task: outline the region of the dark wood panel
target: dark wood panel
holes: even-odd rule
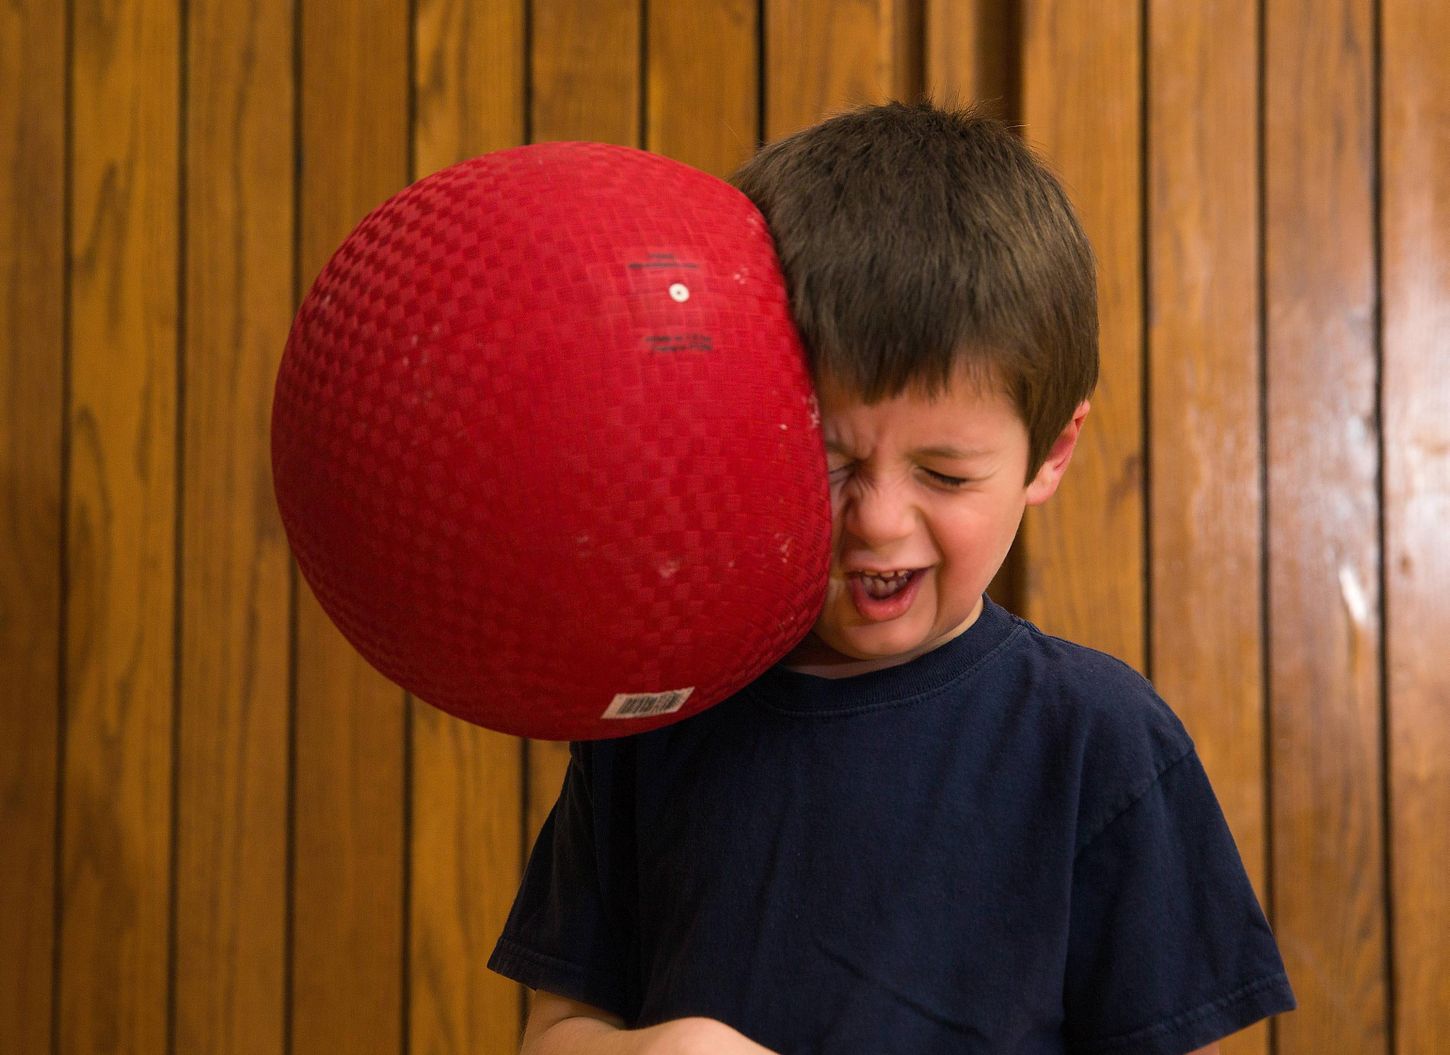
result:
[[[522,741],[471,725],[415,700],[413,706],[415,760],[411,848],[410,1043],[412,1051],[453,1051],[490,1055],[511,1055],[518,1050],[522,1030],[520,986],[485,967],[514,900],[522,870],[521,839]]]
[[[0,839],[8,864],[0,869],[0,1019],[0,1051],[51,1051],[56,794],[60,701],[61,524],[64,320],[65,10],[43,0],[24,0],[0,10],[0,173],[0,292],[0,498],[0,676],[9,697],[0,707]]]
[[[486,0],[483,4],[458,0],[417,0],[415,39],[415,128],[413,134],[416,179],[462,159],[524,143],[526,103],[524,96],[526,0]]]
[[[1019,82],[1021,73],[1020,4],[1015,0],[925,0],[924,83],[926,93],[939,102],[977,103],[990,115],[1015,122],[1020,109]]]
[[[1140,136],[1140,46],[1143,29],[1138,5],[1067,1],[1029,4],[1024,8],[1023,112],[1026,139],[1058,174],[1079,213],[1097,256],[1102,373],[1073,461],[1057,494],[1045,506],[1028,509],[1019,543],[1024,549],[1018,588],[1024,615],[1047,631],[1108,652],[1142,671],[1145,667],[1143,439],[1142,404],[1142,300]]]
[[[889,99],[908,101],[920,98],[925,90],[925,6],[922,0],[878,0],[878,31],[881,44],[877,76],[882,93]]]
[[[66,677],[58,1051],[163,1051],[167,1040],[171,884],[173,677],[175,592],[179,78],[178,5],[157,0],[73,4],[70,274],[71,370]]]
[[[1386,1051],[1386,999],[1379,695],[1380,629],[1377,475],[1371,8],[1368,0],[1313,3],[1269,0],[1265,22],[1265,149],[1269,574],[1273,885],[1276,929],[1302,1009],[1276,1024],[1280,1055],[1340,1052],[1370,1055]]]
[[[766,139],[775,140],[839,111],[860,105],[916,95],[921,88],[921,9],[907,0],[767,0],[763,44],[765,61]]]
[[[531,137],[535,142],[583,140],[640,146],[641,48],[640,0],[532,0],[531,106]]]
[[[191,6],[187,50],[185,360],[181,671],[174,1017],[177,1050],[225,1053],[284,1052],[285,943],[288,772],[289,554],[273,499],[268,442],[273,381],[288,329],[293,285],[293,17],[287,0],[208,1]]]
[[[647,148],[724,178],[754,152],[758,137],[758,33],[756,0],[702,0],[688,5],[649,4],[647,88]]]
[[[1257,12],[1254,0],[1195,5],[1159,0],[1149,9],[1148,133],[1150,302],[1149,357],[1151,672],[1155,683],[1192,733],[1261,901],[1267,897],[1261,616],[1260,371],[1257,97],[1258,93]],[[1224,1042],[1224,1055],[1266,1055],[1269,1027],[1262,1023]]]
[[[517,1052],[522,1032],[520,987],[485,967],[513,901],[522,869],[523,741],[469,724],[415,699],[410,704],[414,764],[410,827],[409,1050],[505,1055]],[[415,175],[428,174],[462,159],[521,144],[524,133],[525,10],[521,0],[468,4],[452,0],[426,0],[417,7],[415,74],[416,124],[414,131]]]
[[[405,843],[404,838],[405,713],[403,692],[373,670],[332,625],[299,575],[297,589],[295,859],[291,1045],[296,1052],[345,1051],[363,1054],[396,1052],[402,1043]],[[335,248],[366,213],[408,183],[408,0],[375,0],[365,6],[301,0],[301,56],[302,182],[300,188],[300,280],[308,286]]]
[[[1450,640],[1450,558],[1446,543],[1450,522],[1450,273],[1450,71],[1445,60],[1450,34],[1450,6],[1409,0],[1387,0],[1382,6],[1382,178],[1384,336],[1383,372],[1386,598],[1389,737],[1395,1036],[1397,1053],[1450,1051],[1450,888],[1450,679],[1444,644]]]

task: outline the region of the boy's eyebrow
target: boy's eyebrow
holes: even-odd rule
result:
[[[990,454],[991,450],[981,449],[962,449],[951,446],[938,446],[917,448],[909,452],[912,457],[929,456],[952,459],[967,460],[984,457]],[[827,449],[838,453],[849,454],[849,450],[838,442],[829,439],[824,443]]]
[[[984,449],[972,449],[964,450],[950,446],[931,446],[933,447],[917,448],[910,453],[914,456],[933,456],[954,459],[968,460],[987,456],[991,452]]]

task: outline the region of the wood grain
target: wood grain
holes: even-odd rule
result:
[[[176,5],[150,0],[76,3],[73,8],[70,274],[71,364],[68,569],[65,672],[67,689],[64,757],[58,1051],[164,1051],[167,1034],[171,905],[173,693],[176,553],[179,26]]]
[[[489,0],[483,4],[461,0],[417,0],[414,74],[415,124],[413,138],[416,179],[455,162],[487,152],[523,144],[528,101],[524,98],[526,0]]]
[[[989,115],[1015,122],[1020,112],[1021,41],[1020,4],[1013,0],[926,0],[924,78],[925,92],[938,103],[971,102],[979,104]]]
[[[333,626],[300,576],[297,589],[293,938],[291,1046],[297,1052],[343,1051],[365,1055],[397,1051],[403,1042],[405,878],[405,714],[403,692],[372,669]],[[363,6],[300,0],[302,179],[300,189],[300,278],[306,288],[335,248],[366,213],[408,183],[408,0],[375,0]]]
[[[413,708],[415,758],[411,856],[412,876],[409,1017],[410,1050],[506,1055],[518,1051],[522,1031],[520,986],[485,967],[512,905],[522,870],[521,834],[522,744],[517,738],[475,727],[415,700]]]
[[[411,879],[410,913],[408,1051],[511,1055],[518,1050],[523,1030],[521,986],[488,970],[486,964],[511,908],[522,870],[523,741],[466,723],[415,699],[410,704],[413,756],[409,859]],[[525,10],[521,0],[473,5],[456,0],[426,0],[418,6],[415,39],[415,175],[425,175],[460,160],[522,143],[525,123]]]
[[[860,105],[913,97],[921,91],[921,8],[904,0],[766,0],[764,29],[766,140],[775,140],[837,112]]]
[[[1019,543],[1024,551],[1018,588],[1024,615],[1047,631],[1105,651],[1145,671],[1143,422],[1142,403],[1142,302],[1140,128],[1141,19],[1138,5],[1030,1],[1024,7],[1023,114],[1026,138],[1056,172],[1077,209],[1097,257],[1101,348],[1101,377],[1072,463],[1056,495],[1044,506],[1028,509]]]
[[[1007,99],[1082,211],[1102,263],[1104,376],[1073,471],[1022,536],[1024,613],[1048,628],[1143,663],[1194,733],[1256,884],[1266,891],[1302,1011],[1225,1043],[1225,1055],[1334,1053],[1415,1055],[1450,1048],[1449,796],[1450,690],[1440,643],[1450,637],[1450,565],[1442,550],[1450,507],[1450,308],[1450,109],[1444,4],[1357,0],[1088,5],[1084,0],[710,0],[699,5],[575,0],[324,0],[163,3],[158,0],[13,1],[0,10],[0,463],[6,552],[0,564],[0,746],[0,1052],[516,1051],[521,991],[482,967],[515,892],[524,848],[559,793],[567,747],[498,736],[407,700],[342,640],[287,562],[266,459],[268,401],[290,313],[325,259],[366,211],[421,173],[534,136],[640,143],[722,175],[754,146],[850,105],[930,89],[936,97]],[[295,698],[288,700],[289,599],[296,590]]]
[[[689,5],[649,4],[646,81],[647,85],[647,148],[723,178],[753,154],[758,140],[758,28],[756,0],[700,0]]]
[[[1207,6],[1160,0],[1149,8],[1148,96],[1150,485],[1151,551],[1149,559],[1153,680],[1192,734],[1262,903],[1267,895],[1261,605],[1260,297],[1258,272],[1257,13],[1253,0],[1230,0]],[[1224,1042],[1224,1055],[1267,1055],[1269,1029],[1263,1023]]]
[[[62,432],[65,331],[65,10],[42,0],[25,0],[0,12],[0,184],[0,457],[0,649],[0,677],[9,698],[0,705],[0,839],[7,862],[0,871],[0,1021],[0,1051],[51,1051],[57,764],[60,737]]]
[[[1375,299],[1373,208],[1372,43],[1369,0],[1310,3],[1270,0],[1266,9],[1265,113],[1268,483],[1273,889],[1276,930],[1302,1010],[1277,1023],[1280,1055],[1340,1052],[1373,1055],[1387,1048],[1380,728],[1380,618],[1377,481]]]
[[[909,102],[922,97],[925,91],[925,9],[923,0],[878,0],[878,79],[887,99]]]
[[[289,754],[289,553],[272,494],[269,443],[272,385],[291,319],[294,232],[292,10],[285,0],[206,1],[191,5],[187,49],[185,362],[181,666],[174,1018],[177,1050],[225,1053],[284,1052]]]
[[[1450,556],[1446,544],[1450,512],[1450,296],[1450,75],[1444,52],[1450,37],[1450,7],[1404,0],[1388,0],[1382,6],[1382,151],[1379,162],[1382,200],[1384,346],[1382,386],[1385,502],[1386,640],[1388,679],[1393,946],[1396,1052],[1450,1051],[1450,891],[1444,879],[1450,872],[1450,686],[1444,646],[1450,639]]]
[[[586,140],[640,146],[641,50],[642,41],[640,7],[636,0],[532,0],[531,99],[531,137],[534,142]]]

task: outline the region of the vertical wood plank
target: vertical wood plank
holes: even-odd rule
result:
[[[0,1020],[0,1051],[50,1051],[51,1045],[57,763],[60,731],[61,489],[63,398],[65,216],[65,7],[42,0],[27,0],[0,9],[0,172],[0,290],[0,510],[0,668],[8,698],[0,707],[0,836],[7,862],[0,870]]]
[[[640,98],[643,74],[640,66],[641,20],[639,0],[533,0],[531,128],[533,141],[591,140],[640,147]],[[529,740],[526,833],[531,846],[560,791],[568,761],[568,746],[565,742]]]
[[[1021,72],[1020,5],[1014,0],[925,0],[925,86],[927,94],[939,102],[955,101],[978,103],[988,113],[1005,120],[1016,121],[1020,110],[1018,87]]]
[[[724,178],[754,152],[758,138],[758,0],[701,0],[689,5],[650,3],[647,50],[647,148]]]
[[[172,810],[173,664],[175,599],[179,32],[177,5],[169,0],[77,1],[73,6],[73,189],[70,239],[72,363],[66,682],[68,688],[63,801],[59,1018],[59,1051],[163,1051],[167,1043]]]
[[[841,110],[860,105],[910,97],[920,91],[922,79],[920,46],[921,10],[907,0],[765,0],[766,139],[775,140]]]
[[[403,1043],[403,991],[405,736],[403,693],[368,665],[336,630],[299,575],[297,591],[295,861],[291,1051],[396,1052]],[[408,183],[409,12],[407,0],[376,0],[364,5],[301,0],[301,64],[302,180],[300,188],[300,276],[305,291],[337,246],[365,214]]]
[[[1257,12],[1254,0],[1230,0],[1207,6],[1158,0],[1149,9],[1148,120],[1150,326],[1149,330],[1152,678],[1192,733],[1261,901],[1266,897],[1265,793],[1261,621],[1261,541],[1258,245]],[[1261,1023],[1223,1043],[1224,1055],[1266,1055],[1269,1027]]]
[[[414,82],[416,126],[413,135],[416,178],[478,154],[520,145],[524,140],[527,101],[524,96],[526,0],[487,0],[481,4],[458,0],[417,0]]]
[[[1273,891],[1278,936],[1303,1011],[1277,1023],[1281,1055],[1342,1051],[1366,1055],[1386,1051],[1386,998],[1379,699],[1380,619],[1377,487],[1374,233],[1373,228],[1372,30],[1368,0],[1315,3],[1269,0],[1266,10],[1265,115],[1268,474]]]
[[[1024,615],[1048,631],[1111,653],[1141,671],[1145,669],[1143,440],[1142,435],[1142,299],[1140,133],[1141,16],[1138,4],[1099,5],[1080,0],[1032,0],[1024,6],[1023,110],[1027,140],[1057,173],[1079,213],[1097,258],[1101,346],[1101,376],[1073,462],[1056,496],[1044,506],[1028,509],[1019,541],[1024,550],[1018,589]]]
[[[1450,669],[1445,662],[1444,643],[1450,640],[1450,555],[1445,546],[1450,515],[1450,332],[1450,78],[1444,55],[1450,36],[1450,6],[1403,0],[1385,0],[1382,6],[1382,151],[1379,168],[1383,198],[1383,400],[1388,694],[1395,1036],[1397,1053],[1450,1051],[1450,895],[1445,880],[1450,868]]]
[[[640,0],[532,0],[532,53],[531,135],[534,142],[584,140],[640,146],[640,64],[641,26]]]
[[[523,743],[517,738],[470,725],[415,699],[409,705],[414,757],[411,828],[409,1051],[455,1052],[473,1055],[513,1055],[521,1039],[521,986],[487,970],[486,963],[510,909],[522,870]],[[494,0],[480,5],[450,0],[421,0],[416,13],[414,175],[423,176],[468,157],[521,144],[525,132],[524,74],[525,12],[523,0]]]
[[[188,22],[186,165],[186,281],[184,399],[183,574],[175,1005],[176,1050],[223,1053],[284,1052],[286,874],[288,773],[289,553],[273,498],[268,445],[272,388],[290,321],[293,285],[293,12],[289,0],[194,0]]]
[[[517,738],[474,727],[414,700],[415,779],[412,852],[413,864],[409,1034],[411,1050],[510,1055],[518,1050],[522,1031],[520,987],[485,967],[511,907],[522,871],[521,837],[522,747]]]
[[[923,96],[925,89],[925,8],[923,0],[878,0],[879,43],[878,48],[878,78],[886,97],[893,100],[912,101]]]

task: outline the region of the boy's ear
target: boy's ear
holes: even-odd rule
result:
[[[1070,422],[1066,425],[1053,444],[1045,461],[1026,488],[1026,505],[1040,505],[1054,494],[1075,450],[1084,420],[1090,408],[1090,402],[1085,400],[1078,405]]]

